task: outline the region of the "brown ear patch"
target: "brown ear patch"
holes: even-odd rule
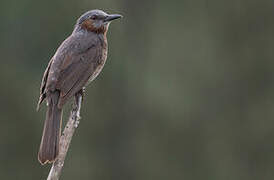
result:
[[[93,20],[91,19],[87,19],[83,21],[81,25],[82,30],[83,29],[86,29],[88,31],[94,32],[98,34],[103,33],[104,33],[108,30],[107,29],[103,24],[101,27],[97,28],[94,26],[93,25]]]
[[[95,29],[93,25],[93,21],[91,19],[87,19],[83,21],[81,25],[82,28],[88,30],[89,31],[93,31]]]

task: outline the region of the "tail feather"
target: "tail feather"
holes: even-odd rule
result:
[[[62,114],[62,109],[58,108],[59,91],[54,91],[56,92],[51,93],[47,96],[48,106],[45,123],[44,122],[44,126],[42,138],[38,155],[38,159],[42,165],[43,164],[44,164],[53,162],[56,158],[59,152],[59,142],[61,130]]]

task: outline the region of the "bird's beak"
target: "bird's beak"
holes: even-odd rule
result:
[[[110,14],[112,15],[107,15],[107,16],[104,21],[107,22],[109,22],[116,19],[122,18],[122,15],[116,14]]]

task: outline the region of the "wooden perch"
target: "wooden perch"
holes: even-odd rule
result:
[[[74,134],[75,130],[78,126],[80,121],[80,111],[82,99],[82,94],[78,94],[75,96],[76,102],[73,107],[70,114],[69,119],[64,129],[61,137],[59,147],[60,145],[59,153],[57,158],[53,164],[49,173],[47,180],[58,180],[61,174],[62,169],[64,165],[65,158],[71,142],[73,134]]]

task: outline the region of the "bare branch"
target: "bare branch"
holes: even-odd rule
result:
[[[49,174],[47,180],[58,180],[61,174],[67,152],[71,142],[73,134],[74,134],[75,130],[78,126],[80,118],[80,112],[82,99],[82,95],[80,94],[79,94],[75,96],[76,100],[76,105],[72,108],[69,119],[63,131],[62,135],[60,139],[60,145],[59,154],[52,166]]]

